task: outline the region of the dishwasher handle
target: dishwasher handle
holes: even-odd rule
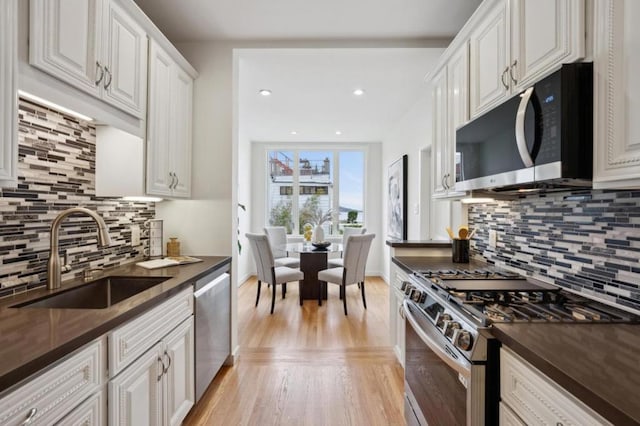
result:
[[[205,293],[210,290],[214,287],[222,283],[230,278],[230,276],[228,273],[224,273],[204,286],[198,290],[194,292],[194,297],[197,298],[201,296]]]

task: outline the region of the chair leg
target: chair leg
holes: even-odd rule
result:
[[[273,314],[274,310],[275,301],[276,295],[276,286],[274,283],[272,286],[272,296],[271,309],[270,313]]]
[[[282,286],[282,298],[284,299],[286,295],[286,283],[283,283]]]
[[[344,286],[340,286],[339,296],[341,300],[344,298]]]
[[[345,317],[347,314],[347,306],[346,291],[346,286],[342,285],[341,288],[342,288],[343,298],[344,311]]]
[[[322,306],[322,299],[323,287],[323,283],[322,281],[318,281],[318,306]]]
[[[299,300],[300,306],[304,306],[303,305],[302,288],[301,287],[302,285],[300,281],[298,282],[299,288]]]
[[[367,309],[366,299],[365,294],[365,283],[364,281],[360,283],[360,287],[361,291],[362,299],[364,306],[365,309]]]
[[[261,289],[261,282],[262,281],[258,280],[257,293],[255,306],[257,307],[259,301]]]

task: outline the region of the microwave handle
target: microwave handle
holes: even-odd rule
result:
[[[524,128],[525,122],[526,109],[533,93],[534,87],[530,87],[522,94],[516,117],[515,133],[517,146],[521,159],[526,167],[532,167],[534,163],[528,150],[526,140]]]

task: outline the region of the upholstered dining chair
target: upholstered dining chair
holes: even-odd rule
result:
[[[275,260],[276,266],[286,266],[292,268],[297,268],[301,265],[299,259],[295,257],[289,257],[287,251],[283,248],[286,246],[287,242],[286,228],[282,226],[276,226],[272,227],[265,227],[264,229],[265,233],[268,237]]]
[[[286,282],[299,281],[304,278],[304,274],[298,269],[291,268],[286,266],[278,266],[276,265],[269,241],[267,235],[247,233],[245,235],[250,243],[254,259],[256,264],[258,283],[256,302],[256,307],[259,301],[262,282],[270,284],[272,288],[271,315],[274,311],[277,285],[282,285],[282,296],[284,299],[286,292]],[[302,293],[300,290],[300,306],[303,302],[302,297]]]
[[[363,235],[352,235],[348,237],[348,241],[347,248],[344,253],[344,267],[339,267],[329,268],[318,272],[318,280],[327,283],[332,283],[340,285],[340,295],[343,300],[345,316],[347,313],[346,288],[350,284],[359,284],[363,303],[365,309],[367,309],[365,291],[365,271],[366,263],[371,244],[376,234],[365,234]]]
[[[343,253],[345,252],[347,247],[348,237],[352,235],[365,234],[366,232],[366,228],[345,227],[343,230],[343,236],[342,241],[343,249]],[[343,267],[343,257],[340,258],[328,259],[328,267]]]

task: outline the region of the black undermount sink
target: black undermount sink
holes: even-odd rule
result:
[[[142,277],[120,276],[111,276],[101,278],[83,285],[48,296],[11,306],[15,308],[40,308],[73,309],[105,309],[167,280],[172,277]]]

